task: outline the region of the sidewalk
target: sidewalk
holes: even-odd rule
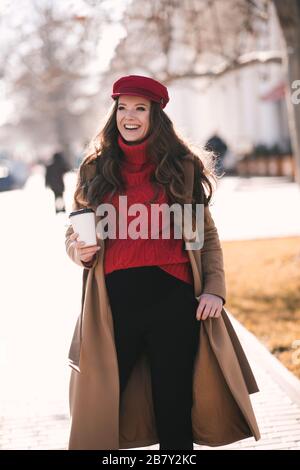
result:
[[[0,282],[2,287],[0,325],[0,368],[1,376],[0,401],[0,449],[67,449],[69,425],[68,402],[68,386],[70,370],[67,364],[68,349],[79,310],[81,291],[81,269],[69,261],[64,250],[65,214],[52,214],[52,201],[49,192],[45,191],[39,175],[33,177],[25,190],[0,193],[0,201],[3,223],[0,238],[1,245],[7,248],[3,250],[0,272]],[[260,442],[250,438],[228,446],[213,448],[195,445],[195,450],[241,449],[300,449],[300,382],[277,361],[256,338],[231,317],[233,324],[245,350],[261,391],[250,396],[262,435]],[[235,211],[240,210],[239,197],[243,197],[250,208],[255,200],[255,222],[263,219],[254,186],[261,183],[252,183],[230,178],[219,189],[214,208],[214,213],[221,237],[236,235],[235,226],[227,223],[231,216],[231,209],[225,202],[236,200]],[[287,232],[291,221],[291,215],[299,206],[299,191],[293,184],[271,180],[262,189],[264,202],[276,199],[284,207],[292,209],[285,214]],[[71,201],[71,192],[74,176],[70,174],[67,200]],[[298,236],[300,232],[297,220],[292,222],[292,228]],[[277,236],[280,224],[273,223],[273,236]],[[235,224],[244,214],[235,212]],[[245,216],[249,230],[253,225],[253,221]],[[248,235],[244,229],[238,235]],[[275,213],[269,213],[269,222]],[[158,445],[146,449],[158,449]],[[280,195],[276,194],[280,186]]]

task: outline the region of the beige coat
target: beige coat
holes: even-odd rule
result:
[[[144,353],[136,364],[127,384],[121,409],[119,403],[119,378],[111,309],[106,288],[103,262],[105,249],[105,240],[99,240],[100,249],[90,269],[78,259],[73,244],[69,238],[73,231],[71,225],[66,232],[66,250],[70,258],[83,269],[83,277],[81,310],[75,329],[69,354],[71,370],[70,389],[70,405],[71,423],[69,449],[82,449],[107,450],[143,447],[158,443],[152,399],[150,370],[147,358]],[[244,352],[223,305],[221,318],[208,318],[201,324],[199,347],[195,360],[193,382],[193,399],[192,418],[194,443],[212,446],[220,446],[253,436],[256,440],[260,439],[260,434],[252,407],[249,395],[259,391],[258,387]],[[217,230],[208,208],[205,208],[204,245],[200,250],[188,250],[194,279],[194,291],[196,299],[203,293],[210,293],[218,295],[226,301],[226,293],[222,251]],[[101,219],[96,215],[96,224]]]

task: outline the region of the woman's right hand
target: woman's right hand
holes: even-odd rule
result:
[[[80,234],[73,232],[70,236],[70,238],[73,242],[79,258],[82,262],[90,262],[93,258],[95,254],[95,253],[99,251],[101,247],[97,245],[87,246],[89,247],[84,247],[85,243],[85,242],[77,240],[79,235]]]

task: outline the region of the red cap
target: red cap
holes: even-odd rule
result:
[[[116,81],[113,85],[113,94],[110,96],[115,99],[122,95],[142,96],[147,98],[150,100],[160,103],[162,108],[165,107],[169,100],[168,90],[164,85],[157,81],[151,78],[137,75],[130,75],[122,77]]]

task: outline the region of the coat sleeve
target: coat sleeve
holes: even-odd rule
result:
[[[223,254],[218,234],[218,232],[208,206],[204,207],[204,239],[203,246],[201,250],[201,259],[204,285],[202,293],[208,293],[216,295],[222,298],[223,302],[223,306],[226,302],[226,287],[224,267],[223,258]]]

